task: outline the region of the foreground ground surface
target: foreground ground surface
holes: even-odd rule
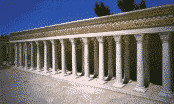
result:
[[[2,70],[0,70],[0,104],[16,104],[14,103],[21,104],[19,103],[26,104],[77,104],[163,104],[163,102],[156,101],[126,94],[118,93],[117,92],[99,88],[97,88],[76,83],[74,83],[62,80],[56,79],[50,76],[45,76],[19,70],[15,70],[12,68],[7,68],[7,67]]]

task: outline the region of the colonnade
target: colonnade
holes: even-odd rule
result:
[[[41,65],[40,42],[43,42],[44,48],[44,72],[47,73],[49,69],[48,68],[48,42],[46,41],[50,41],[52,46],[52,73],[55,74],[57,73],[58,65],[57,52],[56,45],[56,41],[59,40],[61,44],[61,73],[63,76],[66,75],[66,67],[65,56],[66,58],[64,40],[68,38],[62,39],[44,40],[34,41],[30,41],[24,42],[25,64],[24,69],[27,70],[27,69],[34,70],[34,45],[33,47],[34,42],[36,43],[37,51],[36,59],[37,59],[36,71],[41,71]],[[169,32],[167,33],[163,33],[159,34],[162,42],[162,89],[159,95],[172,97],[173,93],[171,88],[172,84],[171,79],[172,77],[170,73],[172,72],[171,66],[170,53],[169,35],[173,33]],[[98,81],[101,82],[105,82],[104,69],[104,44],[103,40],[104,36],[100,36],[98,37],[94,37],[96,41],[92,40],[94,41],[94,72],[94,76],[98,76]],[[144,86],[145,74],[143,66],[143,47],[142,42],[144,34],[139,34],[134,36],[137,42],[137,84],[134,90],[140,92],[144,92],[147,90]],[[124,83],[123,85],[122,72],[122,54],[121,50],[122,46],[121,41],[121,35],[114,35],[110,38],[113,38],[115,42],[115,57],[112,57],[112,55],[108,55],[109,57],[108,62],[111,64],[110,62],[114,58],[115,58],[116,62],[116,78],[115,83],[112,85],[116,87],[122,87],[126,85]],[[84,45],[83,46],[83,54],[84,76],[87,80],[90,79],[89,55],[89,41],[93,41],[88,39],[90,37],[83,37],[79,39],[81,39]],[[72,46],[72,76],[76,78],[78,77],[77,70],[77,62],[76,55],[77,57],[76,48],[76,43],[75,45],[76,38],[69,38],[69,40]],[[22,58],[23,51],[21,43],[19,42],[20,43],[15,43],[15,66],[18,67],[18,62],[20,67],[22,65],[23,56]],[[28,48],[31,48],[31,62],[30,69],[28,66]],[[111,48],[113,47],[109,47],[108,53],[111,53]],[[112,44],[108,42],[109,46],[113,45]],[[31,47],[27,47],[29,43]],[[107,65],[111,68],[112,69],[111,65]],[[98,68],[100,70],[95,70]],[[112,70],[109,71],[111,71],[112,74]]]

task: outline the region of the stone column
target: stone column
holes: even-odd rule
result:
[[[28,66],[28,45],[25,41],[25,70],[27,70]]]
[[[38,71],[42,70],[39,68],[41,68],[40,57],[40,46],[38,41],[36,41],[37,49],[37,71]]]
[[[21,68],[23,65],[23,52],[22,43],[19,43],[19,51],[20,57],[19,62]]]
[[[112,45],[113,47],[112,41],[112,37],[108,37],[107,39],[108,43],[108,76],[107,80],[110,80],[113,76],[113,51],[112,48],[113,50]]]
[[[18,65],[18,44],[16,42],[14,46],[15,46],[15,67],[19,66]]]
[[[62,39],[60,39],[61,47],[61,63],[62,61],[61,65],[62,69],[62,74],[63,76],[66,75],[66,70],[65,57],[65,51],[64,40]]]
[[[171,48],[169,42],[169,37],[170,33],[165,33],[167,34],[160,34],[160,37],[162,41],[162,89],[160,93],[158,94],[161,96],[169,97],[173,97],[174,93],[173,94],[171,87],[172,89],[172,74],[171,63],[170,48]]]
[[[122,60],[121,45],[121,36],[114,36],[114,39],[116,43],[116,81],[113,85],[113,86],[118,87],[123,87],[124,85],[122,79]]]
[[[85,71],[84,70],[84,54],[82,54],[82,72],[80,76],[84,76]],[[82,45],[82,53],[84,53],[84,45]]]
[[[105,81],[104,76],[104,50],[103,41],[103,37],[97,37],[97,39],[99,43],[99,83],[102,83],[100,84],[104,83],[104,79]]]
[[[144,75],[143,60],[143,47],[142,43],[143,39],[143,35],[141,34],[139,35],[135,35],[135,36],[137,43],[137,83],[138,83],[136,87],[135,86],[135,91],[141,92],[145,92],[146,90],[146,88],[144,86]]]
[[[44,72],[47,73],[48,71],[48,44],[46,40],[43,41],[44,47]]]
[[[96,39],[93,39],[94,43],[94,78],[98,76],[99,74],[99,59],[98,56],[99,58],[98,51],[98,44]]]
[[[34,49],[33,42],[30,42],[31,46],[31,65],[30,70],[34,70]]]
[[[89,56],[88,43],[88,38],[82,38],[84,45],[84,65],[85,75],[84,75],[88,80],[90,78],[89,67]]]
[[[8,62],[9,60],[9,65],[12,65],[12,56],[11,58],[12,54],[12,50],[11,43],[9,43],[9,55],[7,56],[9,56],[8,60],[9,58]]]
[[[57,55],[56,42],[55,40],[50,40],[52,44],[52,67],[53,71],[52,69],[53,74],[56,74],[56,69],[58,68],[57,61]]]
[[[76,52],[75,45],[75,41],[72,37],[72,39],[70,39],[72,46],[72,73],[74,77],[77,77],[77,66],[76,63],[77,65],[76,60]]]

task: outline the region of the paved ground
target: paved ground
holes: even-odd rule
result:
[[[50,76],[45,76],[19,70],[15,70],[12,68],[5,68],[7,69],[2,68],[5,70],[0,70],[0,104],[16,104],[14,103],[21,104],[164,104],[161,102],[134,96],[129,95],[115,92],[115,91],[108,90],[100,88],[98,88],[82,85],[83,84],[74,83],[58,79],[56,79]]]

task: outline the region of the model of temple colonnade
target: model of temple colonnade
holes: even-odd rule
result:
[[[36,29],[23,31],[10,34],[10,49],[11,53],[9,57],[11,58],[10,61],[14,64],[16,68],[22,68],[22,70],[28,70],[55,74],[61,74],[63,77],[68,75],[76,79],[79,77],[79,65],[81,74],[84,77],[85,81],[89,81],[92,79],[96,78],[98,83],[103,84],[108,81],[114,77],[115,82],[112,86],[121,88],[125,86],[131,79],[130,71],[132,62],[135,62],[135,66],[134,66],[136,74],[135,75],[137,83],[136,87],[133,90],[144,93],[148,87],[146,84],[150,83],[150,73],[147,67],[151,67],[148,58],[151,53],[145,54],[147,50],[145,40],[148,40],[151,36],[155,36],[159,37],[160,44],[157,49],[161,47],[161,51],[159,51],[159,55],[161,52],[161,59],[159,58],[161,63],[162,75],[162,89],[159,95],[171,97],[173,96],[173,75],[172,77],[173,70],[173,66],[172,62],[173,58],[173,35],[174,28],[173,23],[174,19],[173,15],[174,11],[173,12],[174,6],[172,5],[168,5],[136,11],[125,13],[83,20],[57,25]],[[90,77],[92,73],[95,77]],[[129,53],[134,53],[135,57],[131,54]],[[156,48],[155,44],[152,48]],[[151,40],[152,43],[156,41]],[[106,72],[108,77],[106,79]],[[123,82],[127,79],[126,83]],[[107,72],[106,71],[106,67],[107,65]],[[80,51],[77,49],[81,49]]]

